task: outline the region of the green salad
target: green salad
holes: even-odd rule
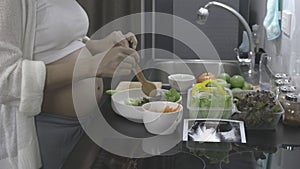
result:
[[[246,92],[248,93],[240,92],[235,92],[234,95],[234,102],[239,112],[235,113],[232,118],[236,120],[243,120],[248,128],[275,128],[279,120],[281,115],[282,109],[280,105],[276,100],[274,94],[268,91],[253,91],[251,92]]]
[[[144,97],[140,98],[128,98],[124,101],[126,105],[136,106],[140,106],[146,103],[150,102],[151,101],[147,98]]]
[[[215,91],[209,92],[203,91],[199,91],[199,93],[193,94],[191,98],[190,105],[191,107],[206,108],[231,108],[232,106],[232,96],[227,93],[225,95],[217,92]]]
[[[132,98],[128,98],[124,101],[125,103],[125,104],[133,106],[141,106],[146,103],[153,101],[165,101],[176,102],[180,99],[181,95],[175,89],[171,88],[170,90],[163,92],[161,96],[150,98],[152,97],[144,97]]]
[[[204,81],[201,85],[201,83],[194,86],[189,96],[189,103],[188,103],[190,108],[189,112],[191,118],[216,118],[229,119],[232,113],[232,95],[224,90],[216,81],[208,80],[210,81]],[[212,82],[218,86],[217,88],[215,87],[205,87],[206,83],[212,83]]]

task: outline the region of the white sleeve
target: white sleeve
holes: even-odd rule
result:
[[[1,0],[0,5],[0,92],[0,104],[12,104],[20,102],[20,106],[19,108],[20,112],[25,113],[30,116],[35,115],[39,113],[41,109],[46,72],[45,64],[43,62],[26,60],[23,59],[22,46],[22,36],[23,38],[22,29],[22,14],[21,1],[17,0]]]

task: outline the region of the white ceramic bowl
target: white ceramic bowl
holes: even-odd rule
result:
[[[131,89],[120,91],[112,95],[111,99],[112,99],[111,103],[114,111],[115,112],[120,115],[132,121],[140,123],[143,123],[143,116],[144,112],[142,106],[133,106],[125,104],[124,100],[125,101],[128,98],[136,98],[147,97],[142,91],[140,88],[134,88],[136,89]],[[158,89],[159,92],[165,92],[169,90],[162,89]],[[180,99],[176,102],[181,102],[181,98],[182,100],[181,96]]]
[[[144,111],[143,121],[146,129],[147,129],[147,131],[153,134],[164,135],[172,134],[176,129],[182,118],[183,110],[183,108],[181,104],[172,102],[162,101],[158,101],[156,102],[152,102],[144,104],[142,107]],[[168,106],[173,109],[177,108],[178,105],[179,107],[178,111],[170,112],[163,113],[163,110]]]
[[[191,88],[193,84],[194,84],[196,80],[195,81],[195,76],[188,74],[173,74],[168,76],[168,79],[170,86],[178,91],[182,92],[186,92],[189,88]]]

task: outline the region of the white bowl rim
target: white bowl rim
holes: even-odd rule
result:
[[[177,113],[183,110],[183,105],[177,102],[163,101],[155,101],[147,103],[146,103],[141,106],[144,112],[149,113],[149,112],[152,113],[166,114],[170,114]],[[178,111],[172,112],[162,113],[164,112],[157,112],[146,109],[145,106],[152,104],[156,104],[157,103],[163,103],[172,104],[176,104],[180,106],[180,109]]]
[[[152,126],[152,122],[156,120],[157,119],[153,119],[153,121],[150,121],[145,123],[144,118],[143,120],[145,127],[147,131],[153,134],[160,135],[168,135],[173,133],[176,129],[180,122],[183,117],[183,110],[181,109],[180,111],[174,112],[179,115],[177,117],[174,121],[169,127],[169,128],[165,130],[162,132],[154,132]],[[165,114],[163,115],[172,114],[174,113],[162,113],[157,112],[160,114]],[[151,112],[150,110],[150,113],[157,113],[155,112]]]
[[[122,93],[127,93],[131,91],[141,91],[141,88],[131,88],[133,89],[128,89],[119,91],[111,96],[112,101],[115,102],[125,105],[127,105],[122,102],[123,101],[125,100],[119,101],[115,100],[116,97]],[[162,100],[161,102],[165,102],[178,103],[182,101],[182,95],[180,95],[180,98],[175,102],[168,101],[164,101]],[[167,89],[158,89],[158,91],[160,91],[165,92],[170,90]],[[143,107],[141,106],[136,106],[128,105],[126,106],[137,107]],[[151,102],[148,103],[157,102],[158,102],[160,101],[153,101]]]
[[[172,74],[168,76],[168,79],[171,80],[183,82],[195,80],[195,76],[190,74]],[[190,79],[179,79],[175,77],[179,76],[184,77],[182,76],[187,77]]]

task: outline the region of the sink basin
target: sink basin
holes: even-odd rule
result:
[[[241,70],[240,70],[238,62],[229,60],[223,61],[217,60],[219,61],[209,60],[164,60],[148,64],[148,69],[144,70],[144,72],[150,81],[160,81],[165,84],[169,83],[168,82],[168,75],[171,74],[181,73],[192,74],[195,76],[205,72],[209,72],[213,73],[217,75],[223,72],[227,73],[231,76],[237,74],[241,74]]]

